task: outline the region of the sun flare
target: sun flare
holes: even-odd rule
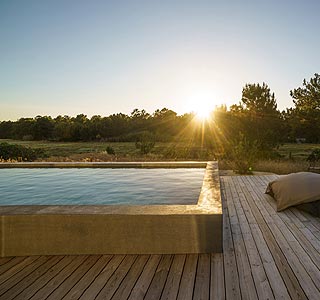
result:
[[[215,102],[213,94],[209,92],[205,92],[203,91],[190,96],[188,105],[191,112],[192,111],[193,112],[198,120],[203,121],[210,119],[212,116],[212,111],[214,110]]]
[[[197,119],[202,120],[208,120],[210,118],[211,110],[205,107],[201,107],[197,108],[194,112],[196,116]]]

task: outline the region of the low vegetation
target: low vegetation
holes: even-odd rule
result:
[[[40,158],[44,158],[45,154],[43,150],[39,148],[32,148],[21,145],[14,144],[10,144],[6,142],[2,142],[4,143],[0,143],[0,161],[33,161]]]
[[[155,145],[155,136],[149,132],[144,132],[138,136],[136,141],[135,144],[136,148],[139,149],[141,154],[145,155],[151,152]]]
[[[310,167],[315,167],[316,165],[320,160],[320,148],[316,148],[318,149],[314,149],[311,153],[307,158],[308,163],[309,161]]]
[[[285,174],[302,171],[307,171],[310,163],[307,159],[314,151],[320,149],[320,144],[285,144],[278,147],[278,157],[273,159],[255,159],[250,162],[244,154],[246,153],[245,148],[239,152],[239,148],[236,152],[240,156],[244,156],[245,164],[240,164],[229,158],[217,157],[209,150],[198,146],[185,143],[157,143],[148,154],[143,154],[136,147],[134,142],[121,143],[117,142],[69,142],[71,143],[55,142],[20,141],[14,140],[0,140],[0,145],[7,144],[14,144],[14,149],[20,148],[29,149],[30,153],[39,153],[35,157],[30,155],[26,160],[44,161],[166,161],[189,160],[208,160],[219,159],[219,169],[225,169],[238,170],[239,173],[248,173],[257,171],[270,172],[278,174]],[[22,161],[27,161],[20,155],[14,155],[9,158],[6,155],[6,160]],[[241,165],[244,165],[243,169],[248,172],[241,171]]]

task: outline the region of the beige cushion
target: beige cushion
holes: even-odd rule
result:
[[[300,172],[298,173],[294,173],[287,175],[282,176],[275,180],[269,183],[267,188],[266,193],[273,196],[277,203],[277,211],[280,211],[292,206],[304,203],[315,201],[320,199],[320,174],[317,174],[309,172]]]

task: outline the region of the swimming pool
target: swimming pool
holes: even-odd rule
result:
[[[0,169],[0,205],[148,205],[197,204],[204,176],[205,168],[155,169],[107,169],[103,168],[67,169],[30,169],[21,168],[17,169]]]
[[[222,252],[222,209],[220,191],[219,171],[217,162],[142,162],[120,163],[59,163],[0,163],[0,173],[4,174],[6,169],[17,169],[18,174],[23,171],[38,172],[41,168],[46,175],[53,169],[60,174],[74,174],[77,170],[81,174],[97,174],[116,169],[122,174],[137,173],[138,169],[148,176],[148,186],[165,181],[176,184],[180,177],[184,178],[189,170],[191,174],[195,171],[204,171],[202,183],[197,189],[201,188],[200,195],[197,191],[195,204],[183,204],[137,205],[103,205],[99,204],[81,205],[59,205],[51,203],[50,205],[0,205],[0,256],[53,255],[104,254],[152,254],[201,253]],[[190,178],[180,186],[174,198],[180,201],[185,189],[189,190]],[[86,175],[84,182],[75,184],[76,188],[86,190],[85,185],[94,177]],[[1,178],[9,183],[12,179],[9,172]],[[27,192],[19,192],[24,199],[28,199]],[[142,193],[149,199],[149,190]],[[18,183],[11,185],[11,189],[15,190]],[[89,193],[85,196],[89,199],[93,193]],[[48,196],[43,195],[40,199],[44,199]],[[148,175],[156,173],[156,177]],[[124,189],[129,184],[124,183]],[[5,198],[0,193],[0,199]],[[97,173],[93,169],[100,169]],[[59,176],[65,181],[65,177]],[[67,188],[71,184],[67,182]],[[87,168],[89,173],[84,172]],[[163,172],[168,173],[165,177]],[[133,180],[138,181],[136,176]],[[46,179],[47,185],[50,180]],[[105,197],[106,193],[100,194]]]

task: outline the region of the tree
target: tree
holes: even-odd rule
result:
[[[108,119],[109,126],[108,135],[109,139],[111,137],[119,137],[128,133],[129,128],[128,125],[129,118],[126,114],[120,113],[116,114],[114,114],[109,116]]]
[[[320,75],[316,73],[315,73],[313,79],[312,77],[308,83],[305,78],[303,81],[303,87],[300,87],[296,89],[290,90],[290,94],[297,109],[302,110],[316,110],[320,111]]]
[[[277,109],[276,99],[274,93],[271,93],[270,89],[266,83],[261,84],[246,84],[242,91],[242,97],[239,105],[234,105],[229,109],[233,117],[233,125],[237,128],[238,134],[244,134],[246,139],[249,143],[255,142],[262,156],[268,156],[271,150],[281,142],[283,138],[283,120],[280,113]]]
[[[65,115],[65,116],[58,115],[54,120],[55,122],[55,126],[53,132],[53,136],[55,140],[62,141],[71,141],[72,139],[72,121],[70,117]]]
[[[35,122],[33,127],[34,139],[37,140],[48,140],[52,138],[54,129],[54,123],[51,117],[49,116],[38,116],[35,118]]]
[[[35,120],[32,118],[21,118],[16,122],[15,122],[13,127],[12,134],[13,136],[11,137],[18,139],[24,139],[24,137],[30,137],[30,139],[33,139],[34,135],[34,126]]]
[[[130,116],[131,131],[138,132],[146,130],[149,126],[150,114],[145,111],[144,109],[140,110],[136,108],[136,109],[133,110]]]
[[[102,119],[100,115],[95,115],[91,117],[90,122],[89,130],[90,132],[90,137],[93,139],[100,140],[102,137],[102,130],[103,132],[102,123]]]
[[[72,118],[72,124],[73,122],[72,129],[72,137],[73,141],[88,141],[91,139],[89,129],[89,125],[90,127],[89,121],[86,115],[82,114],[78,114],[75,118]]]
[[[290,125],[299,125],[294,127],[293,134],[296,137],[302,137],[306,138],[308,142],[312,142],[316,143],[320,141],[320,74],[315,74],[313,79],[312,77],[308,83],[305,78],[303,81],[303,87],[299,87],[290,91],[291,96],[296,107],[293,109],[292,114],[295,118],[290,120],[295,122]]]
[[[156,132],[158,137],[161,137],[161,140],[167,141],[171,139],[173,136],[177,134],[179,129],[177,125],[177,113],[167,108],[162,108],[161,110],[157,109],[153,114],[152,124],[151,128]]]
[[[277,105],[274,93],[270,93],[270,89],[266,83],[263,83],[262,86],[258,83],[259,84],[246,84],[242,91],[242,98],[241,100],[245,109],[252,112],[264,114],[264,115],[269,113],[273,114],[277,112]]]
[[[0,138],[3,139],[8,138],[12,138],[13,134],[13,130],[14,126],[15,123],[11,121],[3,121],[1,122],[0,123]]]

